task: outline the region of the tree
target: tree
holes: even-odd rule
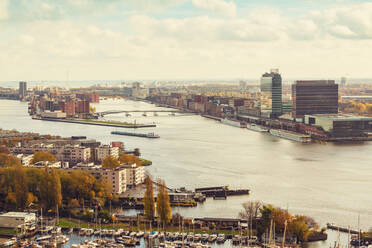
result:
[[[16,204],[17,208],[22,210],[26,208],[29,199],[28,194],[28,187],[26,175],[23,168],[21,166],[17,166],[15,169],[14,191],[16,198]]]
[[[158,187],[157,204],[157,208],[156,206],[158,216],[163,226],[163,227],[167,224],[168,224],[172,217],[171,211],[169,194],[164,181],[160,179],[158,181]]]
[[[253,223],[253,221],[257,219],[259,211],[262,205],[262,203],[258,201],[252,201],[250,202],[246,202],[242,204],[243,208],[243,210],[239,213],[239,217],[243,219],[246,219],[248,224],[248,228],[249,226],[251,230],[252,229]]]
[[[4,145],[0,145],[0,153],[10,154],[8,153],[10,153],[8,148]]]
[[[34,164],[41,161],[46,161],[55,162],[56,160],[56,159],[53,154],[52,154],[48,152],[36,152],[35,154],[34,152],[33,160],[32,158],[31,164]]]
[[[4,167],[5,168],[15,166],[20,166],[22,165],[19,159],[11,155],[4,153],[0,153],[0,167]]]
[[[49,173],[47,168],[46,168],[40,184],[40,194],[41,198],[40,200],[45,208],[48,209],[53,209],[53,210],[62,204],[61,183],[59,175],[52,169]]]
[[[121,164],[122,163],[136,163],[136,165],[141,166],[142,164],[141,160],[136,156],[134,155],[128,154],[122,153],[124,154],[121,154],[119,158]]]
[[[297,238],[297,242],[306,242],[308,238],[308,237],[311,233],[306,223],[306,217],[304,216],[296,215],[293,220],[289,223],[289,231],[294,234]]]
[[[264,232],[269,229],[271,220],[273,216],[272,215],[275,207],[270,204],[266,205],[263,205],[260,209],[261,219],[261,225],[260,225],[256,228],[257,230],[257,236],[260,237],[261,237]]]
[[[102,162],[102,167],[105,168],[109,168],[111,169],[116,168],[120,166],[120,163],[118,159],[111,155],[108,155]]]
[[[144,214],[146,219],[152,221],[154,218],[155,208],[155,204],[153,192],[153,183],[150,177],[147,177],[145,181],[146,187],[146,189],[143,201],[144,205]]]

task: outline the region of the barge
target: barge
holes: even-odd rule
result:
[[[236,127],[242,128],[246,128],[247,126],[248,125],[244,122],[242,122],[237,120],[233,120],[225,118],[226,119],[221,119],[221,123],[224,124]]]
[[[149,133],[145,134],[141,133],[125,132],[119,131],[113,131],[110,133],[116,135],[133,136],[138,137],[149,138],[153,139],[156,138],[160,138],[160,136],[153,133]]]
[[[289,131],[282,130],[276,129],[270,129],[270,131],[269,131],[271,135],[286,139],[298,142],[305,143],[310,143],[311,141],[311,136],[309,135],[301,134]]]
[[[263,126],[254,124],[247,124],[247,129],[258,132],[269,132],[269,129]]]

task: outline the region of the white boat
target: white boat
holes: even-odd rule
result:
[[[217,243],[224,243],[226,239],[225,240],[225,235],[223,234],[219,234],[217,238]]]
[[[136,237],[139,238],[144,236],[144,232],[140,231],[136,233]]]
[[[242,122],[238,120],[233,120],[225,118],[226,119],[221,119],[221,123],[224,124],[236,127],[242,128],[246,128],[247,124],[244,122]]]
[[[304,143],[310,143],[311,141],[311,136],[309,135],[302,134],[289,131],[282,130],[276,129],[270,129],[270,134],[271,134],[278,137],[294,141]]]
[[[269,130],[269,129],[263,126],[254,124],[247,124],[247,129],[258,132],[268,132]]]
[[[213,234],[209,236],[208,241],[210,243],[212,243],[216,241],[217,237],[217,235]]]
[[[201,239],[203,242],[207,242],[209,237],[209,234],[203,234],[201,238]]]

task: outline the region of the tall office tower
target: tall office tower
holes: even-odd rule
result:
[[[310,80],[308,81],[296,81],[292,86],[292,114],[294,118],[303,118],[307,114],[325,114],[338,113],[338,86],[334,80]]]
[[[276,118],[282,114],[282,79],[278,69],[272,69],[270,73],[266,73],[262,75],[261,80],[261,86],[260,84],[261,90],[260,100],[261,108],[261,116],[269,118]]]
[[[20,82],[19,83],[19,95],[21,99],[25,99],[24,98],[27,94],[27,83],[22,81]]]
[[[346,77],[341,77],[341,81],[340,85],[341,87],[345,87],[346,85],[346,81],[347,81]]]

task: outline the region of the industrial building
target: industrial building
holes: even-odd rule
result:
[[[31,226],[36,224],[37,220],[35,213],[19,212],[9,212],[0,215],[0,228],[19,228],[26,229]]]
[[[27,83],[22,81],[20,82],[19,83],[19,95],[20,99],[24,99],[26,97],[27,93]]]
[[[305,115],[305,124],[306,124],[318,127],[324,130],[328,135],[332,139],[345,139],[364,138],[368,138],[369,134],[372,130],[372,118],[368,117],[356,116],[348,114],[317,114],[315,115]]]
[[[306,81],[296,81],[292,86],[292,115],[294,119],[304,118],[305,115],[318,114],[338,114],[338,86],[334,80],[308,80]]]
[[[261,116],[268,118],[274,118],[280,116],[282,113],[282,79],[278,69],[272,69],[270,73],[266,73],[262,75],[261,80],[260,88],[261,88],[260,102]]]

